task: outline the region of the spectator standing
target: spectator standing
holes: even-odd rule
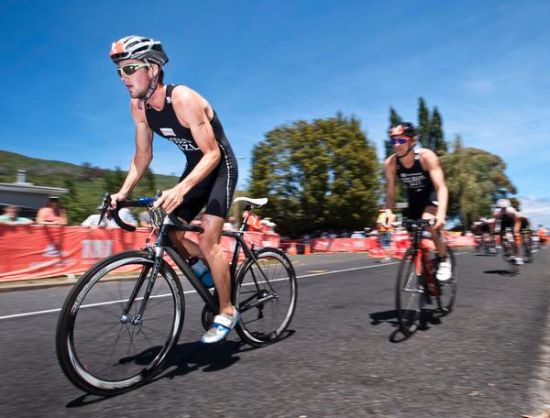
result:
[[[65,209],[61,208],[59,197],[55,196],[50,196],[46,205],[46,207],[39,209],[36,219],[36,224],[55,225],[67,225],[68,222]]]
[[[393,230],[393,224],[396,218],[395,214],[391,213],[387,213],[385,209],[380,209],[376,222],[377,229],[379,234],[380,245],[384,253],[384,257],[382,261],[388,261],[391,259],[390,255],[391,247],[390,249],[391,238],[391,234]]]

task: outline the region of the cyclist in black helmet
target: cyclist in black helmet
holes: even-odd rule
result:
[[[163,66],[168,62],[168,58],[160,42],[150,38],[132,35],[113,42],[109,57],[117,66],[117,72],[130,95],[130,109],[135,128],[135,151],[126,179],[118,192],[112,196],[112,205],[116,207],[116,202],[126,199],[152,161],[152,142],[154,132],[172,142],[185,154],[187,163],[178,183],[173,187],[164,191],[156,203],[168,213],[174,213],[189,223],[206,206],[201,222],[204,229],[198,245],[185,238],[183,231],[172,231],[170,235],[172,241],[184,255],[203,259],[208,266],[214,281],[220,304],[220,313],[215,317],[212,327],[201,339],[205,344],[223,340],[239,321],[238,312],[231,303],[229,266],[219,242],[223,224],[228,211],[237,182],[237,162],[217,114],[208,101],[195,91],[184,85],[164,84]]]
[[[437,250],[440,261],[437,273],[437,279],[441,281],[447,281],[451,278],[452,270],[451,262],[447,260],[445,245],[440,232],[445,224],[448,196],[448,192],[445,182],[444,175],[437,156],[433,151],[426,149],[415,150],[417,134],[413,124],[408,122],[404,122],[392,126],[389,131],[389,135],[392,142],[395,153],[385,160],[384,165],[386,180],[386,212],[391,214],[394,203],[395,181],[397,176],[407,189],[408,202],[407,217],[411,219],[437,219],[432,229],[432,237]]]

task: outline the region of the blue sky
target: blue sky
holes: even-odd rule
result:
[[[389,106],[393,106],[405,119],[416,122],[418,97],[423,96],[430,108],[437,106],[442,116],[447,141],[460,134],[466,146],[478,147],[500,155],[507,162],[507,173],[517,187],[525,211],[536,222],[550,223],[550,186],[546,180],[550,158],[550,54],[549,1],[482,1],[440,2],[423,0],[349,1],[140,1],[123,2],[101,1],[1,0],[0,21],[3,33],[0,55],[0,76],[4,83],[0,112],[0,148],[34,157],[79,163],[87,162],[104,168],[127,167],[133,151],[133,128],[128,109],[128,96],[107,57],[111,42],[127,34],[142,34],[161,40],[171,60],[166,67],[166,81],[186,84],[200,92],[211,102],[219,114],[239,159],[241,187],[247,183],[252,148],[271,128],[297,120],[330,117],[338,111],[356,116],[382,158],[382,143],[387,128]],[[174,146],[161,138],[155,138],[153,171],[165,174],[180,173],[185,161]]]

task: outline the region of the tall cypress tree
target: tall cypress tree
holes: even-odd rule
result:
[[[439,156],[444,155],[448,150],[446,141],[444,139],[444,135],[442,127],[442,118],[436,106],[434,108],[430,122],[430,142],[433,146],[432,150]]]
[[[400,116],[395,110],[393,107],[390,107],[390,112],[389,117],[390,127],[398,124],[403,122],[402,118]],[[391,143],[388,139],[384,139],[385,152],[385,156],[386,158],[392,154],[393,152],[393,147]]]
[[[418,115],[418,141],[422,147],[432,149],[430,142],[430,127],[429,112],[424,99],[421,97],[419,98]]]

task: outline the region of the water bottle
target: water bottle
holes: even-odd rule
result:
[[[202,260],[198,258],[193,258],[189,260],[189,264],[191,268],[194,273],[208,289],[214,286],[213,280],[208,268]]]

